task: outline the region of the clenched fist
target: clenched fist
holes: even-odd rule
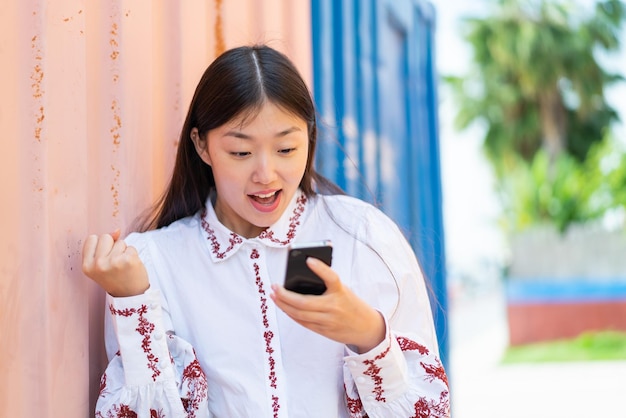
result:
[[[117,230],[112,234],[91,235],[87,238],[83,247],[83,254],[82,269],[85,274],[101,286],[106,292],[115,297],[125,297],[138,295],[144,293],[149,287],[148,274],[135,248],[127,245],[124,241],[119,239],[121,231]]]

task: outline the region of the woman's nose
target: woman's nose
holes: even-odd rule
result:
[[[256,162],[255,168],[252,180],[255,182],[263,184],[269,184],[275,180],[276,176],[275,165],[273,160],[270,156],[260,155]]]

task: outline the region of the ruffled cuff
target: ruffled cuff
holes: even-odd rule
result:
[[[130,297],[117,298],[107,295],[107,304],[111,314],[116,333],[125,376],[126,385],[131,386],[140,385],[174,379],[174,372],[167,345],[160,300],[161,296],[158,290],[148,289],[144,294]]]
[[[405,393],[408,388],[408,376],[406,360],[396,339],[392,338],[392,334],[389,328],[387,319],[385,318],[386,333],[383,341],[367,353],[359,354],[347,348],[348,356],[344,357],[345,364],[353,378],[362,402],[366,409],[370,406],[375,406],[380,402],[391,402]]]

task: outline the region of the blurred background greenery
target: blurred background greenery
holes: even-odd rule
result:
[[[620,30],[626,14],[626,7],[621,1],[611,0],[596,2],[593,14],[589,14],[574,1],[558,0],[500,0],[490,2],[485,17],[469,17],[462,20],[462,34],[472,50],[473,60],[467,75],[444,77],[458,104],[456,126],[464,130],[476,122],[485,126],[483,148],[495,174],[497,192],[503,207],[502,225],[506,232],[516,232],[538,224],[550,224],[563,233],[571,224],[598,220],[608,213],[623,212],[626,207],[626,159],[622,143],[613,137],[611,127],[620,118],[604,97],[607,87],[624,80],[621,74],[611,73],[603,68],[599,55],[616,51],[620,49]]]

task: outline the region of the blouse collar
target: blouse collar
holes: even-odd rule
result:
[[[270,247],[285,247],[291,243],[302,220],[308,198],[302,191],[298,190],[277,222],[266,229],[256,238],[247,239],[230,230],[218,220],[211,202],[210,198],[206,200],[205,208],[200,216],[201,220],[202,234],[206,238],[209,251],[214,262],[227,259],[234,254],[246,242],[258,241]]]

